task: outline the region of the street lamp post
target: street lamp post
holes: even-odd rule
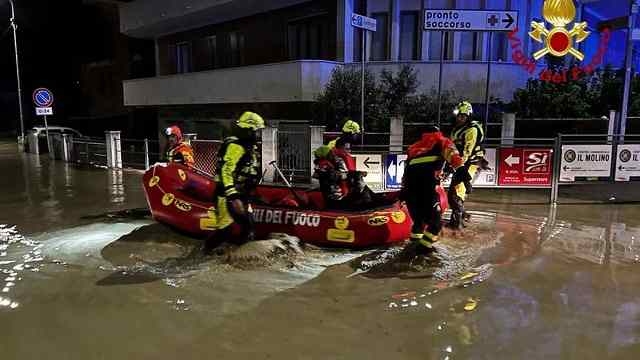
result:
[[[21,80],[20,76],[19,63],[19,57],[17,41],[17,26],[15,22],[15,9],[14,0],[9,0],[11,8],[11,12],[10,25],[13,29],[14,49],[17,80],[17,87],[19,108],[20,124],[20,136],[18,140],[19,144],[24,144],[24,120],[22,98]]]

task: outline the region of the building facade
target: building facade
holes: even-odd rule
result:
[[[269,0],[136,0],[120,5],[120,29],[125,35],[155,41],[156,77],[123,81],[124,105],[131,107],[152,107],[158,109],[159,127],[171,123],[181,123],[190,131],[202,133],[214,131],[209,125],[223,123],[248,108],[264,113],[269,119],[292,120],[307,120],[311,118],[312,103],[329,79],[334,68],[342,66],[360,67],[362,44],[360,30],[351,26],[351,13],[364,14],[377,20],[377,32],[366,34],[365,53],[368,68],[377,73],[385,68],[398,68],[403,64],[410,64],[418,71],[421,91],[427,92],[438,87],[440,55],[444,58],[443,88],[477,103],[484,102],[488,61],[492,63],[491,96],[509,102],[514,90],[525,85],[530,75],[515,63],[506,33],[493,33],[493,45],[489,52],[489,32],[446,32],[422,31],[424,9],[482,9],[518,11],[519,36],[524,53],[530,54],[541,46],[527,35],[532,21],[542,21],[542,0]],[[597,50],[601,35],[597,27],[598,22],[626,14],[627,5],[614,6],[592,0],[576,1],[577,19],[588,20],[592,35],[579,48],[590,58]],[[624,56],[624,31],[618,30],[613,33],[610,49],[604,56],[604,63],[621,66]]]

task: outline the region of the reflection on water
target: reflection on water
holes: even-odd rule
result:
[[[5,309],[13,310],[21,306],[17,298],[12,294],[17,284],[23,281],[24,273],[28,271],[37,272],[40,270],[40,264],[44,258],[41,249],[42,245],[36,241],[29,240],[18,233],[15,226],[11,227],[6,225],[0,224],[0,269],[2,280],[0,280],[0,310]]]

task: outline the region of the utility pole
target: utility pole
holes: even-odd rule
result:
[[[15,61],[17,81],[17,93],[19,106],[20,126],[20,136],[18,140],[19,144],[22,145],[24,144],[24,137],[25,133],[24,124],[24,119],[22,99],[22,94],[20,73],[19,64],[19,55],[17,41],[17,25],[15,21],[15,7],[14,0],[9,0],[11,8],[11,12],[10,25],[13,30],[14,49],[15,55]]]
[[[635,18],[638,12],[638,5],[635,0],[631,0],[630,3],[628,23],[628,27],[625,62],[624,92],[619,127],[616,135],[623,134],[626,130],[626,124],[628,112],[628,108],[632,76],[633,45],[633,31],[635,27]]]

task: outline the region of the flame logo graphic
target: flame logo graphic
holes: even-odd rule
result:
[[[560,57],[570,54],[580,61],[584,60],[584,55],[573,46],[574,42],[579,43],[583,41],[591,34],[586,30],[587,26],[586,22],[575,23],[571,31],[566,30],[566,26],[575,20],[576,12],[576,8],[572,0],[545,0],[543,7],[543,16],[546,21],[555,26],[549,31],[544,22],[531,22],[532,30],[528,35],[537,42],[545,43],[546,47],[533,54],[533,58],[537,60],[548,54]]]
[[[576,9],[574,4],[572,0],[545,0],[543,8],[543,16],[547,22],[551,23],[556,27],[564,27],[570,23],[575,19],[576,13]]]

